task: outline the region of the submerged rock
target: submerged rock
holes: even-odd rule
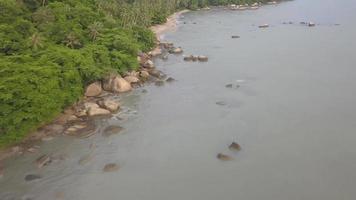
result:
[[[120,167],[115,163],[110,163],[104,166],[106,167],[103,168],[103,172],[113,172],[118,171]]]
[[[94,154],[92,153],[89,154],[84,156],[80,158],[81,159],[77,162],[81,165],[85,165],[89,163],[89,162],[93,160],[94,156]]]
[[[34,174],[29,174],[27,175],[26,175],[24,179],[26,180],[24,181],[30,182],[31,181],[38,180],[42,178],[40,175]]]
[[[183,53],[183,49],[180,47],[176,47],[178,48],[174,48],[170,50],[169,49],[169,53],[174,54],[178,54]]]
[[[233,84],[228,84],[224,86],[227,88],[232,88],[233,86]]]
[[[241,37],[237,35],[236,35],[231,36],[232,39],[236,39]]]
[[[166,79],[166,82],[172,82],[176,81],[174,78],[170,77]]]
[[[314,27],[315,25],[315,23],[311,22],[309,22],[308,25],[310,27]]]
[[[106,128],[105,129],[102,134],[103,136],[108,137],[112,135],[120,133],[123,129],[121,126],[110,126]]]
[[[208,57],[206,56],[198,56],[198,60],[201,62],[207,62],[208,61]]]
[[[160,80],[156,80],[158,81],[155,81],[155,85],[158,86],[163,86],[164,85],[164,81]]]
[[[218,105],[223,106],[227,105],[225,104],[227,103],[223,101],[219,101],[215,103]]]
[[[41,169],[42,168],[50,163],[51,163],[51,157],[47,155],[43,155],[38,158],[36,160],[37,167]]]
[[[100,82],[96,82],[91,84],[86,88],[85,96],[89,97],[93,97],[98,96],[100,95],[102,91],[102,87]]]
[[[229,161],[233,159],[231,156],[220,153],[218,155],[217,153],[217,158],[220,160],[225,161]]]
[[[232,150],[238,151],[241,150],[241,146],[237,143],[236,142],[233,142],[229,145],[229,149]]]

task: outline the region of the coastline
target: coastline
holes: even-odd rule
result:
[[[18,155],[22,155],[34,146],[35,143],[51,140],[56,136],[61,135],[58,133],[48,134],[44,134],[40,129],[45,129],[51,126],[59,124],[65,126],[68,121],[73,115],[73,111],[79,102],[91,101],[89,97],[88,99],[83,93],[82,99],[75,103],[71,106],[63,110],[61,114],[51,122],[40,127],[36,130],[28,134],[23,140],[16,144],[0,149],[0,169],[2,166],[2,162],[6,159],[13,156]],[[155,34],[157,42],[156,46],[149,52],[147,54],[152,57],[149,60],[153,57],[160,55],[163,52],[160,46],[160,42],[163,35],[164,34],[169,31],[175,31],[177,27],[177,20],[182,14],[191,11],[186,9],[177,12],[167,17],[166,23],[152,26],[149,29]],[[109,94],[107,95],[111,97],[121,94],[113,93]],[[50,138],[48,140],[45,138]],[[1,172],[0,175],[1,178]]]

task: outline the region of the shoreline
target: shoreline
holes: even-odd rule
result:
[[[30,133],[21,141],[16,144],[11,145],[0,150],[0,169],[2,166],[2,162],[6,159],[16,155],[22,155],[26,153],[30,152],[29,149],[33,149],[33,146],[38,146],[34,144],[48,141],[54,139],[54,137],[61,135],[66,135],[64,130],[68,129],[68,125],[73,123],[77,120],[71,121],[70,120],[71,117],[75,116],[73,110],[76,109],[77,105],[86,102],[91,102],[93,98],[87,97],[83,94],[82,98],[77,102],[63,110],[61,114],[60,114],[52,121],[39,127],[38,129]],[[161,54],[162,54],[162,48],[160,47],[160,43],[162,35],[169,31],[175,31],[177,27],[177,20],[182,14],[191,11],[189,10],[184,10],[174,13],[167,17],[167,22],[163,24],[160,24],[152,26],[149,29],[155,34],[157,42],[156,46],[149,52],[144,56],[145,62]],[[47,134],[42,132],[49,127],[60,124],[64,128],[63,133],[57,133]],[[120,95],[119,93],[107,93],[103,91],[104,98],[108,98]],[[140,68],[143,68],[144,63],[139,62]],[[86,121],[88,122],[92,119],[85,119],[80,121],[81,122]],[[147,55],[152,56],[147,59]],[[137,89],[134,86],[132,89],[133,90]],[[39,147],[34,150],[39,151]],[[127,75],[131,77],[131,74]],[[51,128],[48,129],[51,130]],[[1,178],[1,172],[0,175]]]

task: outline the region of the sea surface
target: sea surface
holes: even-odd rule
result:
[[[155,59],[157,67],[178,81],[160,86],[148,85],[129,94],[119,96],[123,105],[123,110],[111,119],[97,120],[98,133],[89,139],[77,139],[69,137],[60,137],[42,144],[39,153],[18,156],[5,160],[5,176],[0,179],[0,200],[20,200],[24,199],[43,200],[61,199],[72,200],[257,200],[356,200],[356,0],[295,0],[273,5],[264,6],[257,10],[233,11],[220,8],[185,13],[180,17],[177,31],[165,34],[163,39],[183,48],[185,54],[205,55],[209,57],[209,62],[184,62],[182,55],[169,55],[168,60]],[[55,155],[66,155],[66,159],[37,170],[33,161],[43,153]],[[120,125],[125,130],[119,134],[104,138],[101,133],[108,125]],[[119,171],[110,173],[101,172],[106,163],[116,163],[120,165]],[[40,174],[42,179],[26,183],[24,177],[29,174]],[[219,152],[231,156],[233,160],[224,162],[215,158]],[[241,145],[242,151],[234,152],[227,148],[234,141]],[[93,158],[83,166],[78,163],[81,158],[90,154]],[[316,27],[309,27],[299,22],[315,22]],[[257,26],[268,23],[270,27],[262,29]],[[90,150],[89,144],[95,144],[97,148]],[[232,39],[232,35],[239,35],[239,39]],[[233,84],[232,88],[226,88],[226,84]]]

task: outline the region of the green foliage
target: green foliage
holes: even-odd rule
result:
[[[168,15],[180,9],[186,8],[191,9],[212,5],[235,3],[239,4],[256,2],[256,0],[0,0],[0,147],[19,141],[30,131],[45,123],[50,121],[67,106],[79,99],[83,92],[84,86],[103,77],[109,73],[121,73],[138,68],[137,53],[141,51],[148,51],[155,46],[155,35],[147,28],[153,24],[164,23]]]

